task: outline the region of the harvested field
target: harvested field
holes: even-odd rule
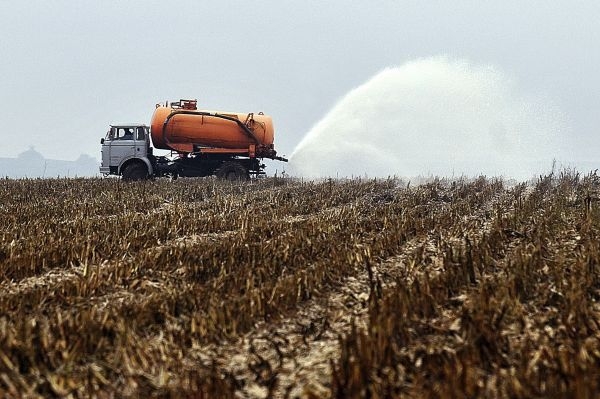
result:
[[[432,180],[416,187],[394,179],[307,182],[274,178],[234,184],[208,179],[163,180],[126,184],[112,179],[38,180],[0,180],[0,397],[9,397],[385,398],[470,397],[494,398],[595,397],[600,389],[600,215],[597,202],[600,192],[600,176],[566,171],[542,176],[534,182],[509,185],[497,179]]]

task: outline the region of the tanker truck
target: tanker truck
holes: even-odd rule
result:
[[[243,113],[197,110],[197,100],[181,100],[173,103],[157,104],[152,117],[150,126],[143,124],[125,124],[111,125],[105,137],[101,140],[102,150],[102,161],[99,172],[105,175],[119,175],[124,180],[140,180],[153,177],[168,176],[174,178],[181,177],[199,177],[215,175],[219,178],[230,180],[245,180],[265,174],[262,159],[269,159],[287,162],[287,159],[278,156],[274,148],[274,132],[272,118],[262,113]],[[170,150],[170,156],[154,154],[155,149]]]

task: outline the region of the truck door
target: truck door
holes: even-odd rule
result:
[[[147,128],[140,126],[135,128],[135,157],[146,157],[147,153],[148,145]]]
[[[134,133],[135,127],[113,127],[113,140],[111,141],[110,156],[110,162],[112,166],[116,166],[120,165],[122,161],[135,155],[135,146]]]

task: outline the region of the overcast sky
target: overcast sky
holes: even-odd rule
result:
[[[14,156],[32,146],[49,158],[73,160],[83,153],[99,158],[100,142],[111,122],[149,122],[155,103],[182,98],[197,98],[202,108],[244,112],[262,111],[273,116],[276,129],[276,146],[281,154],[290,154],[303,135],[346,93],[389,65],[399,65],[416,58],[442,55],[467,59],[478,64],[492,64],[514,78],[523,92],[549,97],[564,113],[572,130],[572,141],[579,150],[576,157],[598,159],[600,124],[600,1],[286,1],[124,1],[38,1],[16,2],[0,0],[0,80],[2,120],[0,157]]]

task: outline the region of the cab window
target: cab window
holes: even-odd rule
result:
[[[141,140],[141,141],[145,140],[145,128],[143,127],[137,127],[136,131],[137,131],[136,141],[137,140]]]
[[[120,128],[113,128],[113,139],[116,140],[133,140],[133,128],[124,128],[118,127]]]

